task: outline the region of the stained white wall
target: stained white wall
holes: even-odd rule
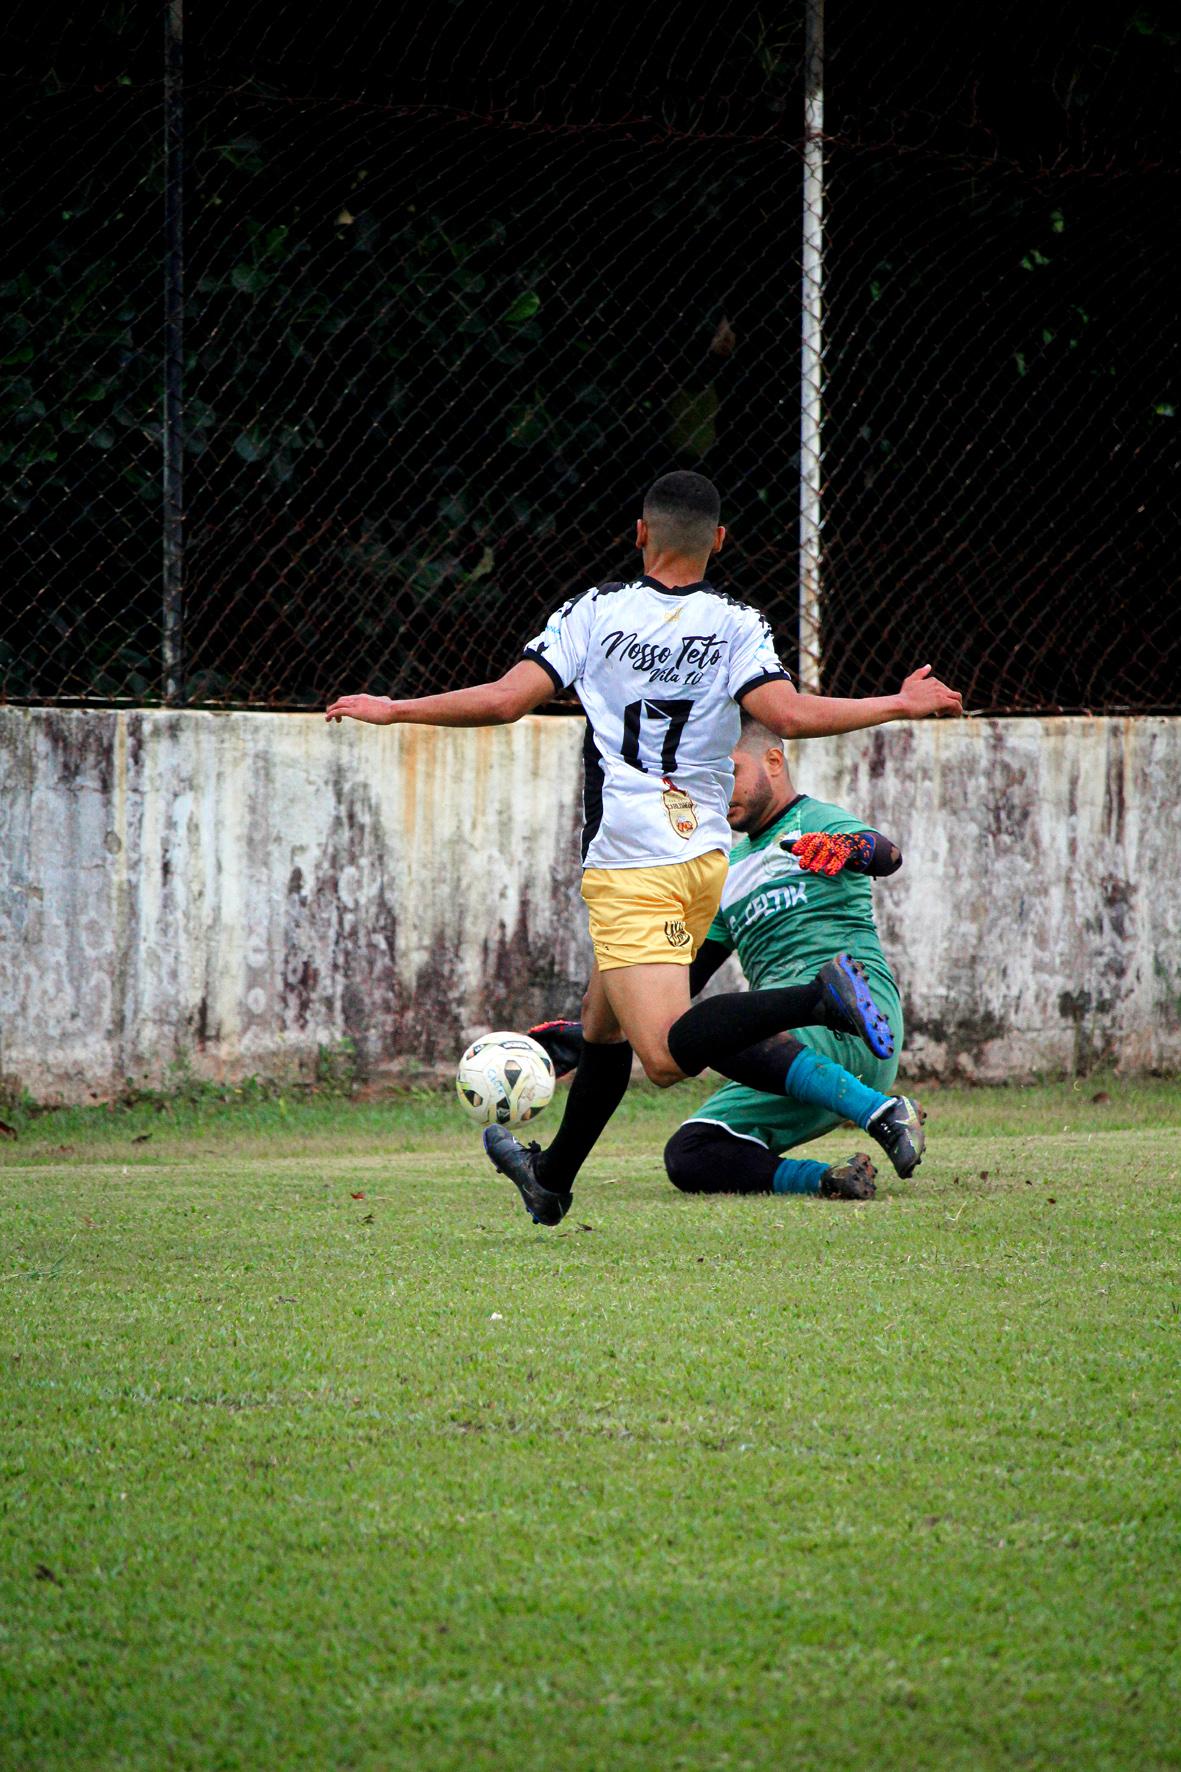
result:
[[[507,729],[468,732],[326,726],[320,716],[0,709],[0,1075],[41,1098],[83,1099],[117,1090],[124,1079],[156,1079],[182,1055],[203,1075],[312,1069],[318,1048],[351,1036],[367,1069],[449,1063],[474,1029],[575,1010],[590,956],[578,886],[581,721],[537,716]],[[899,975],[910,1025],[908,1069],[998,1079],[1113,1060],[1128,1070],[1181,1066],[1181,720],[1041,719],[899,726],[790,749],[798,786],[845,805],[901,842],[905,869],[876,890],[884,943]]]
[[[901,842],[904,870],[875,890],[884,947],[899,976],[908,1023],[907,1063],[912,1073],[961,1074],[996,1081],[1049,1071],[1084,1071],[1103,1061],[1128,1071],[1181,1069],[1181,718],[971,720],[891,726],[871,733],[793,747],[800,785],[857,811]]]

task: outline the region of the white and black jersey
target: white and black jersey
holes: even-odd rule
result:
[[[729,757],[740,732],[739,698],[761,684],[789,677],[778,659],[769,624],[758,611],[714,589],[708,582],[672,589],[644,576],[630,583],[595,586],[557,610],[523,655],[545,668],[559,689],[576,685],[587,717],[583,860],[589,867],[637,867],[690,859],[714,849],[730,850],[727,814],[734,773]]]

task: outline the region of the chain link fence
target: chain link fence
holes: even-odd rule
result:
[[[344,687],[416,694],[503,669],[554,604],[596,578],[634,570],[633,521],[645,485],[672,466],[700,467],[720,484],[731,535],[716,581],[768,612],[790,660],[798,646],[802,394],[820,396],[813,560],[816,636],[803,672],[834,693],[874,693],[928,660],[980,710],[1178,708],[1178,163],[1169,121],[1181,36],[1150,9],[1104,4],[996,7],[969,24],[954,9],[854,1],[825,20],[822,129],[805,130],[805,87],[820,5],[792,4],[650,18],[619,7],[537,14],[458,1],[448,8],[314,6],[299,21],[264,5],[69,8],[48,17],[21,0],[4,27],[4,264],[0,279],[0,527],[4,550],[0,698],[316,708]],[[801,349],[801,246],[806,188],[822,230],[813,354]],[[823,157],[823,212],[804,172]]]

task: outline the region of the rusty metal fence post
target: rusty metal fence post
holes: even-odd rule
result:
[[[824,160],[823,125],[824,91],[823,0],[806,0],[801,290],[798,671],[799,688],[816,693],[821,687],[821,399],[823,363],[823,333],[822,329]]]
[[[182,698],[184,678],[183,638],[185,561],[184,504],[184,188],[183,0],[165,0],[165,63],[164,96],[165,159],[164,194],[165,268],[163,345],[164,349],[162,411],[162,507],[163,529],[162,594],[162,684],[164,701],[175,704]]]

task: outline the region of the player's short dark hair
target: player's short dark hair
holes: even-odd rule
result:
[[[760,756],[772,749],[783,749],[782,738],[750,714],[743,710],[741,714],[741,730],[737,748]]]
[[[643,516],[658,545],[673,552],[697,553],[711,549],[720,518],[720,496],[714,484],[704,476],[688,470],[679,470],[659,477],[649,489],[644,499]]]

